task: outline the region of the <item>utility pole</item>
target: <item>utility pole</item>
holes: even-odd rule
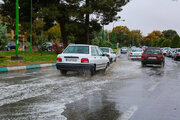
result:
[[[19,34],[19,2],[20,1],[16,0],[16,50],[15,54],[16,52],[16,57],[18,57],[18,48]]]
[[[30,22],[30,52],[32,52],[32,0],[31,1],[31,9]]]

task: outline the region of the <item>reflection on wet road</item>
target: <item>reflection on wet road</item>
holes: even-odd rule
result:
[[[141,67],[140,61],[129,61],[124,54],[116,63],[112,64],[105,74],[99,73],[99,72],[94,76],[90,78],[75,72],[70,73],[66,76],[61,76],[59,72],[55,68],[39,69],[16,73],[6,73],[0,74],[0,120],[180,120],[180,101],[179,103],[180,96],[180,61],[174,61],[170,58],[166,58],[166,63],[165,68],[153,67]]]

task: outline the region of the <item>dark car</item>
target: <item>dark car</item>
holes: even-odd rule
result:
[[[8,45],[6,46],[6,50],[9,51],[13,49],[16,49],[16,44],[12,42],[8,43]]]
[[[145,66],[147,64],[157,64],[162,66],[160,67],[164,67],[165,61],[165,59],[162,52],[160,48],[154,47],[148,47],[150,48],[146,48],[142,55],[141,60],[142,66]]]

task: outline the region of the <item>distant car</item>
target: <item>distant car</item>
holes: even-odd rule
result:
[[[128,52],[128,48],[126,47],[122,47],[121,50],[121,54],[126,54]]]
[[[176,52],[176,48],[175,47],[171,54],[171,58],[175,58],[174,57],[176,53],[174,52]]]
[[[16,49],[16,44],[13,42],[9,42],[11,43],[8,43],[5,47],[7,51],[11,51],[12,49]]]
[[[174,53],[174,57],[173,55],[174,60],[176,60],[180,59],[180,48],[176,48],[176,49]]]
[[[143,51],[147,48],[149,47],[146,46],[142,46]]]
[[[91,45],[77,44],[70,44],[63,52],[63,53],[58,55],[57,58],[57,62],[56,66],[59,71],[64,75],[69,71],[89,71],[91,74],[92,75],[98,70],[107,70],[105,69],[109,66],[110,62],[108,58],[109,57],[106,57],[98,46]]]
[[[53,45],[53,43],[51,42],[46,42],[44,43],[40,46],[38,46],[38,49],[42,49],[44,51],[52,51]]]
[[[47,46],[45,47],[46,49],[44,50],[48,51],[52,51],[53,43],[51,42],[46,42],[42,45]]]
[[[162,51],[164,56],[165,55],[166,56],[167,51],[171,48],[168,47],[165,47],[165,49],[164,47]]]
[[[105,54],[109,59],[111,63],[113,62],[117,62],[116,61],[117,58],[116,53],[113,53],[115,52],[111,49],[113,48],[104,47],[100,47],[101,51],[102,49],[103,54]]]
[[[130,55],[128,55],[130,59],[137,59],[141,60],[142,52],[143,54],[143,49],[139,48],[134,48],[136,49],[132,49],[129,54]]]
[[[144,66],[148,64],[158,64],[162,66],[160,67],[164,67],[165,61],[165,59],[162,52],[160,48],[154,47],[148,47],[150,48],[146,48],[142,55],[141,59],[141,63],[143,67]]]
[[[174,51],[176,50],[172,48],[168,49],[166,52],[166,56],[168,57],[172,57],[173,50]]]

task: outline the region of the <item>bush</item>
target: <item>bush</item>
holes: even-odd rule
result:
[[[111,42],[107,41],[104,41],[103,44],[104,47],[112,47],[113,46]]]
[[[38,44],[38,50],[41,54],[42,56],[42,53],[46,48],[45,44],[44,46],[45,42],[47,42],[47,40],[44,36],[42,32],[40,36],[38,36],[38,42],[37,40]]]
[[[62,53],[64,49],[63,45],[60,45],[56,43],[54,43],[52,49],[56,52],[54,53],[58,54]]]

